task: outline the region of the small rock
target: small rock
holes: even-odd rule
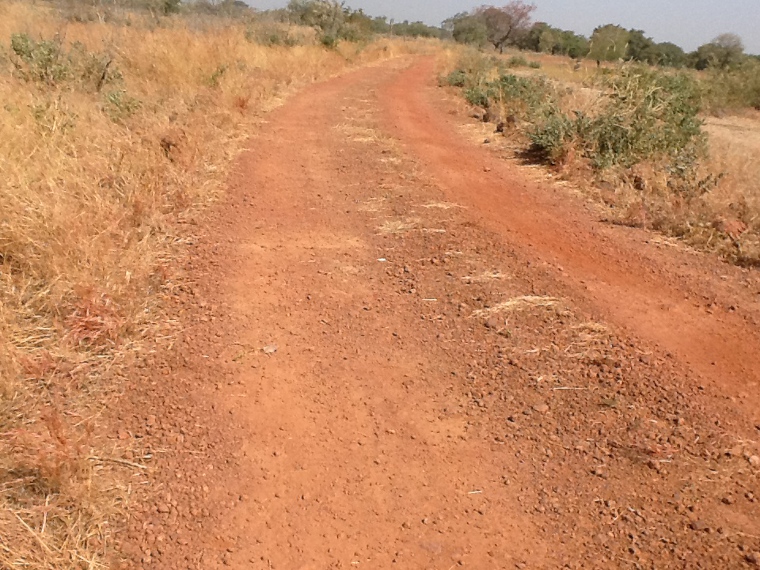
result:
[[[760,552],[751,552],[745,556],[745,560],[750,564],[754,565],[755,566],[760,566]]]
[[[760,467],[760,456],[754,455],[752,455],[748,460],[751,466],[756,467]]]
[[[162,503],[157,506],[157,511],[164,514],[170,512],[170,509],[168,505],[164,503]]]
[[[723,497],[722,501],[724,504],[729,505],[733,504],[734,501],[732,497],[728,496],[724,497]]]
[[[548,405],[544,403],[539,403],[541,404],[534,405],[533,408],[534,411],[544,414],[548,412],[550,408],[549,407]]]
[[[692,530],[699,531],[705,531],[709,530],[709,526],[703,521],[699,520],[695,520],[691,522],[690,527]]]
[[[598,466],[591,471],[592,474],[603,479],[607,479],[608,475],[605,470],[603,466]]]

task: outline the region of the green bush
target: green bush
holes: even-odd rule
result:
[[[11,50],[13,55],[12,62],[19,75],[26,81],[36,81],[54,85],[66,80],[71,74],[71,67],[69,59],[62,49],[62,44],[59,39],[35,41],[26,34],[13,34],[11,38]]]
[[[445,82],[450,86],[462,88],[467,84],[468,80],[468,75],[464,70],[459,69],[452,72],[446,77]]]
[[[733,69],[720,70],[716,69],[706,72],[701,83],[703,91],[705,106],[714,111],[728,109],[753,108],[760,109],[760,61],[747,59],[742,65]]]
[[[701,128],[702,122],[698,115],[700,111],[700,93],[697,84],[685,74],[668,74],[641,67],[627,67],[615,75],[606,77],[602,86],[604,96],[601,109],[592,117],[577,111],[571,118],[554,107],[544,123],[536,125],[529,134],[534,149],[545,154],[550,161],[563,154],[563,146],[575,145],[597,170],[618,166],[627,168],[646,160],[667,158],[674,165],[685,161],[694,164],[704,153],[706,140]]]
[[[137,99],[129,95],[123,90],[115,90],[105,94],[105,98],[104,110],[109,117],[115,122],[121,122],[130,117],[141,108],[141,102]]]
[[[507,60],[506,64],[508,68],[523,67],[527,67],[528,63],[527,59],[523,56],[513,56]]]
[[[521,77],[511,74],[503,74],[493,81],[474,81],[471,75],[463,70],[457,70],[448,76],[447,80],[450,84],[463,87],[465,98],[473,105],[488,108],[498,106],[518,118],[529,121],[535,121],[546,115],[556,104],[556,97],[552,86],[544,77]]]
[[[339,39],[336,35],[328,34],[323,34],[320,38],[320,42],[325,48],[330,49],[335,49],[339,43]]]
[[[69,51],[65,50],[60,38],[35,40],[25,34],[13,34],[11,38],[11,61],[18,75],[25,81],[42,83],[51,86],[55,86],[70,82],[77,82],[83,87],[99,92],[104,84],[121,80],[121,73],[112,66],[112,59],[108,54],[90,52],[80,43],[74,43]]]

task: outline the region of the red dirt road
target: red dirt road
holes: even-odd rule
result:
[[[646,243],[647,233],[602,225],[580,201],[549,185],[536,183],[517,166],[463,137],[458,128],[468,120],[435,84],[432,60],[386,62],[310,88],[273,113],[239,163],[227,200],[214,215],[187,271],[197,285],[181,300],[186,331],[174,354],[162,356],[164,375],[132,403],[136,427],[150,417],[150,439],[163,447],[145,500],[137,507],[121,550],[128,565],[149,568],[507,568],[740,568],[760,564],[758,382],[760,378],[757,277],[707,258]]]
[[[558,197],[536,184],[528,182],[517,172],[458,136],[451,120],[434,100],[431,90],[434,62],[429,60],[407,70],[398,81],[389,85],[380,97],[399,137],[406,142],[450,199],[466,204],[483,216],[484,225],[502,234],[509,243],[522,249],[525,258],[563,268],[557,279],[570,288],[576,301],[582,300],[609,319],[672,352],[693,370],[715,382],[720,390],[748,395],[742,402],[755,421],[760,423],[760,339],[757,326],[748,326],[743,316],[720,306],[708,313],[707,309],[721,285],[713,267],[702,267],[686,256],[664,256],[641,245],[641,236],[597,223],[563,196]],[[735,293],[727,295],[729,307],[739,305],[756,318],[760,313],[760,292],[755,281],[755,288],[737,300]]]

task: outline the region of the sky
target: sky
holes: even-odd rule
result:
[[[741,36],[749,53],[760,54],[760,0],[532,0],[538,8],[533,19],[589,36],[596,26],[610,23],[641,30],[658,42],[671,41],[690,51],[723,33],[731,32]],[[484,0],[434,0],[413,2],[409,0],[348,0],[346,4],[355,9],[363,8],[368,15],[415,21],[419,20],[432,25],[439,25],[445,19],[457,13],[488,2]],[[287,0],[246,0],[251,5],[262,10],[287,5]],[[494,4],[504,4],[508,0],[494,0]]]

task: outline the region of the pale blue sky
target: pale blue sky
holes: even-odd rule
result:
[[[643,30],[657,41],[671,41],[688,50],[692,50],[722,33],[731,32],[741,35],[749,53],[760,54],[760,0],[533,0],[538,7],[535,18],[566,29],[589,35],[597,25],[610,23]],[[407,0],[348,0],[347,4],[356,9],[361,8],[370,15],[382,15],[399,20],[421,20],[429,24],[439,25],[441,21],[454,14],[488,2],[481,0],[444,0],[411,2]],[[245,0],[253,6],[262,9],[285,6],[288,0]],[[497,5],[507,1],[493,1]]]

